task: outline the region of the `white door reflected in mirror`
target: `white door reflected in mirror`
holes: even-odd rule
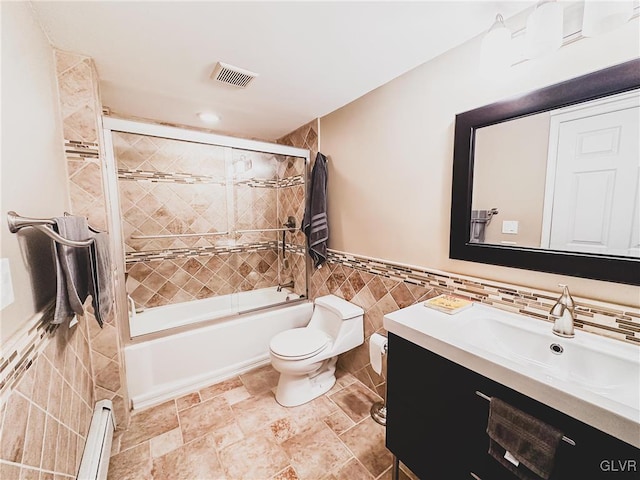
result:
[[[636,258],[640,257],[640,208],[638,194],[640,183],[640,90],[630,92],[549,112],[544,112],[481,128],[476,130],[472,212],[496,207],[504,221],[486,224],[482,243],[521,246],[525,247],[613,255]]]

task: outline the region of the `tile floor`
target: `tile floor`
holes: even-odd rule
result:
[[[358,480],[391,479],[392,454],[384,447],[384,429],[369,417],[370,404],[381,399],[350,374],[338,371],[336,386],[326,394],[302,406],[286,408],[276,403],[274,393],[279,374],[268,365],[234,378],[134,413],[128,429],[115,436],[109,470],[109,480],[144,479],[198,480]],[[417,478],[402,471],[401,478]]]

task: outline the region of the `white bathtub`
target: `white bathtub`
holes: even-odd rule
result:
[[[134,409],[146,407],[234,376],[269,362],[269,342],[274,335],[287,329],[305,326],[310,319],[313,307],[311,302],[299,302],[266,311],[259,311],[223,319],[207,325],[153,340],[126,346],[124,350],[125,356],[127,384]],[[186,318],[192,313],[203,321],[207,316],[206,299],[151,309],[162,318],[181,318],[181,324],[192,323]],[[218,311],[208,313],[208,319],[218,317]]]
[[[240,312],[277,304],[281,302],[285,302],[288,296],[292,295],[290,291],[284,288],[279,293],[276,286],[257,290],[243,292],[170,305],[150,308],[134,314],[130,319],[130,335],[134,337],[181,326],[230,316]]]

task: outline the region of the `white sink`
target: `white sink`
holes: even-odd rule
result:
[[[532,371],[551,378],[571,383],[624,404],[637,408],[640,403],[640,349],[602,337],[578,331],[573,339],[560,338],[552,333],[550,323],[513,315],[505,315],[492,309],[488,313],[486,307],[481,306],[474,311],[476,315],[466,320],[460,333],[460,341],[474,347],[484,349],[493,354],[520,364]]]
[[[478,304],[455,315],[444,314],[419,304],[385,315],[384,325],[387,330],[496,381],[500,382],[533,398],[640,448],[640,348],[626,343],[577,330],[574,338],[563,338],[552,334],[552,323],[506,312]]]

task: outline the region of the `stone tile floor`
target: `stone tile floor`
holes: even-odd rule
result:
[[[141,479],[202,480],[358,480],[391,479],[392,454],[384,447],[384,427],[374,422],[369,415],[371,404],[381,399],[350,374],[338,371],[336,385],[326,394],[306,404],[291,408],[282,407],[276,402],[274,394],[278,373],[269,365],[133,414],[128,430],[115,434],[108,478],[112,480]],[[401,479],[416,479],[413,475],[401,472]]]

